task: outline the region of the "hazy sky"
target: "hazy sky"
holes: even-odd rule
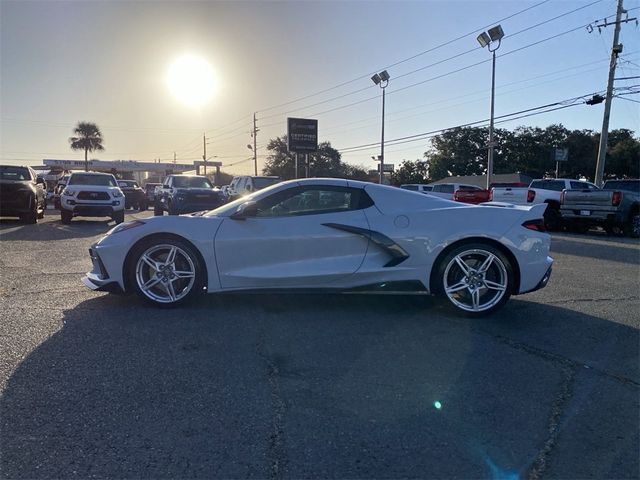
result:
[[[217,155],[226,172],[252,173],[252,162],[236,163],[248,158],[253,111],[258,111],[260,167],[263,163],[267,140],[286,132],[286,116],[318,118],[320,138],[341,149],[380,141],[381,92],[368,77],[386,67],[392,77],[387,90],[386,140],[390,140],[488,118],[491,64],[489,52],[478,45],[475,38],[482,29],[528,7],[536,7],[501,22],[506,35],[498,52],[496,107],[497,116],[605,90],[613,27],[590,33],[582,26],[615,14],[615,0],[551,1],[286,2],[18,1],[0,1],[0,161],[37,164],[44,158],[81,159],[84,153],[70,151],[68,140],[77,121],[96,122],[102,128],[106,150],[91,156],[100,159],[171,160],[175,151],[179,161],[192,161],[201,156],[203,131],[209,136],[208,156]],[[211,64],[218,79],[217,91],[211,102],[198,108],[184,106],[168,91],[165,75],[171,62],[186,52],[203,57]],[[580,106],[496,125],[507,129],[522,125],[546,126],[558,122],[569,128],[601,130],[603,105]],[[640,76],[640,29],[631,23],[622,26],[621,40],[624,50],[616,77]],[[610,127],[639,130],[640,104],[614,98]],[[427,140],[386,147],[386,163],[422,157]],[[379,147],[343,155],[348,162],[375,169],[371,156],[379,154]],[[639,0],[624,1],[631,17],[640,16]],[[513,53],[517,49],[573,29],[577,30]],[[617,87],[640,85],[640,79],[617,81]],[[539,26],[533,26],[576,9],[580,10]],[[303,100],[276,108],[268,108],[309,96]],[[450,72],[487,60],[456,73]]]

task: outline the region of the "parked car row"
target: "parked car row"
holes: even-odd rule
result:
[[[43,218],[46,205],[45,180],[41,177],[38,177],[35,171],[29,167],[23,166],[0,165],[0,216],[7,216],[18,217],[25,223],[34,224],[39,219]]]

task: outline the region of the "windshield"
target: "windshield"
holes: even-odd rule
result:
[[[280,188],[279,184],[274,184],[262,190],[260,190],[248,195],[240,197],[233,201],[208,212],[205,216],[211,216],[218,215],[225,216],[230,215],[235,212],[238,206],[249,201],[252,201],[258,198],[262,198],[269,195],[271,192]]]
[[[14,180],[18,181],[31,180],[31,177],[28,169],[24,167],[0,166],[0,179],[5,180]]]
[[[88,185],[103,186],[116,187],[117,185],[115,179],[112,175],[79,174],[74,174],[69,178],[68,185]]]
[[[133,181],[118,181],[118,186],[122,188],[137,188],[138,186],[137,182]]]
[[[253,177],[253,182],[255,189],[262,189],[268,186],[273,185],[280,182],[280,178]]]
[[[173,186],[177,188],[214,188],[210,182],[207,178],[203,177],[189,176],[176,176],[173,180]]]
[[[640,180],[621,180],[619,181],[607,181],[602,189],[607,190],[623,190],[635,192],[640,193]]]

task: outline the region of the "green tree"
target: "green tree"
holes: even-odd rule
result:
[[[84,150],[85,154],[85,171],[88,171],[88,152],[104,150],[104,148],[102,144],[103,140],[102,134],[99,128],[96,124],[88,122],[79,122],[74,131],[75,136],[69,138],[70,146],[72,150]]]
[[[316,152],[309,154],[309,175],[315,177],[349,178],[363,180],[368,178],[367,173],[362,167],[350,165],[342,162],[340,152],[333,148],[329,142],[321,142]],[[287,144],[287,136],[283,135],[269,141],[267,145],[268,157],[262,172],[266,175],[273,175],[278,176],[284,180],[295,178],[295,153],[289,152]],[[304,155],[299,154],[298,177],[303,176],[305,172]]]
[[[420,160],[410,161],[412,160],[404,160],[400,165],[398,169],[391,174],[391,184],[398,186],[404,184],[412,184],[419,183],[417,184],[429,183],[427,172],[428,167],[426,161]]]

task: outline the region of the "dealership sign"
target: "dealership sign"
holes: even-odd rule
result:
[[[567,148],[555,148],[554,151],[554,158],[556,162],[568,161],[569,153],[569,149]]]
[[[318,148],[318,121],[313,119],[287,118],[288,147],[289,152],[304,153],[316,152]]]

